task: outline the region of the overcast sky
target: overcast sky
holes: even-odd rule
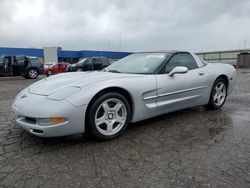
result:
[[[83,49],[94,50],[137,51],[164,50],[170,49],[183,50],[187,50],[195,52],[244,48],[244,41],[246,40],[247,47],[250,47],[250,0],[0,0],[0,47],[32,47],[39,48],[47,46],[60,46],[68,50],[79,50]]]

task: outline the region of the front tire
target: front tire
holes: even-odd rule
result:
[[[106,93],[97,99],[93,104],[90,109],[88,116],[88,121],[91,131],[95,137],[102,140],[106,140],[114,138],[120,136],[126,129],[130,120],[131,116],[131,110],[128,102],[126,98],[120,94],[116,93]]]
[[[209,102],[207,106],[210,110],[211,109],[215,110],[221,108],[224,104],[226,100],[227,96],[227,85],[226,81],[222,78],[218,78],[214,83],[214,84],[211,91]]]

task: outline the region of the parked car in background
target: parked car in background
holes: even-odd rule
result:
[[[110,65],[110,61],[105,57],[93,57],[91,58],[85,58],[81,60],[77,63],[72,65],[71,66],[69,70],[70,71],[78,71],[76,72],[86,71],[101,70]]]
[[[44,65],[44,69],[49,68],[47,67],[53,66],[57,64],[56,62],[46,62]]]
[[[33,79],[37,78],[38,76],[39,75],[44,73],[44,67],[43,62],[37,57],[33,57],[20,55],[14,56],[16,55],[4,55],[0,56],[0,76],[22,76],[28,79],[28,78]]]
[[[67,66],[68,72],[70,72],[72,68],[72,66],[75,64],[70,64],[70,62]]]
[[[68,71],[68,67],[69,63],[64,62],[60,62],[58,63],[51,63],[51,65],[50,66],[46,66],[45,69],[45,75],[49,76],[52,75],[60,73],[63,73]]]

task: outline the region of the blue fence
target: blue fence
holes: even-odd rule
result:
[[[120,59],[132,53],[126,52],[121,52],[103,51],[92,51],[88,50],[74,51],[58,50],[58,58],[79,58],[92,57],[103,56],[109,58],[116,59]],[[20,55],[33,56],[40,57],[42,58],[44,56],[43,49],[29,48],[8,48],[0,47],[0,55],[4,54],[7,55]]]

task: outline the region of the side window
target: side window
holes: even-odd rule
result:
[[[18,61],[16,57],[14,55],[13,65],[18,65]]]
[[[3,63],[4,57],[6,56],[2,55],[0,57],[0,63]]]
[[[108,59],[105,58],[101,60],[103,61],[103,66],[106,67],[110,65],[110,63]]]
[[[166,73],[168,73],[174,69],[175,67],[179,66],[183,66],[188,68],[188,70],[192,70],[198,68],[198,66],[194,59],[190,54],[186,53],[181,53],[174,55],[166,65],[165,70]]]
[[[84,63],[84,65],[91,65],[92,63],[92,59],[87,59]]]
[[[99,58],[94,58],[94,60],[93,58],[94,62],[93,66],[94,64],[94,70],[101,70],[102,68],[102,60]]]
[[[84,62],[83,66],[84,70],[92,70],[93,68],[93,63],[92,65],[93,61],[92,63],[93,60],[92,59],[88,59]]]
[[[8,57],[7,56],[4,60],[5,65],[6,64],[9,64],[10,62],[10,58]]]

